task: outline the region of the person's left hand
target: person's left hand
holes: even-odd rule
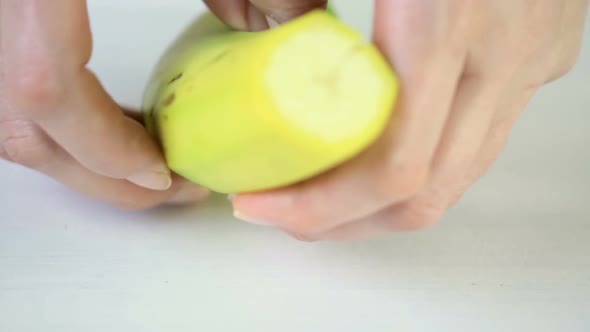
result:
[[[93,51],[92,35],[86,1],[80,0],[38,1],[18,0],[0,0],[0,161],[7,161],[41,173],[77,192],[114,206],[128,210],[145,210],[162,205],[195,203],[208,196],[209,190],[192,183],[169,170],[160,147],[143,125],[140,114],[126,110],[113,99],[95,74],[87,67]]]
[[[290,187],[259,193],[237,195],[233,200],[236,217],[258,224],[275,226],[302,240],[344,240],[361,239],[395,231],[415,230],[434,224],[490,166],[504,147],[512,127],[530,99],[543,85],[565,75],[577,61],[587,6],[587,0],[533,0],[440,1],[418,0],[376,0],[374,39],[400,76],[402,91],[393,122],[386,132],[371,148],[352,160],[320,176]],[[227,22],[239,28],[261,29],[265,26],[263,13],[280,22],[308,9],[325,5],[327,1],[251,0],[220,1],[208,0],[208,4]],[[221,7],[221,3],[234,5]]]

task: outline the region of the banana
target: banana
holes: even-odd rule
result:
[[[303,181],[335,167],[359,154],[377,139],[393,116],[399,88],[397,75],[376,47],[363,39],[362,35],[337,18],[332,11],[315,10],[273,29],[256,32],[235,31],[208,12],[197,18],[167,49],[158,61],[146,87],[142,104],[147,130],[158,140],[171,171],[219,193],[240,193],[274,189]]]

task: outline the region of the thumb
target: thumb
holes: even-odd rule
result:
[[[213,13],[230,26],[237,29],[251,31],[258,31],[266,29],[274,25],[282,23],[301,15],[311,10],[320,8],[325,9],[329,0],[204,0],[205,3]]]

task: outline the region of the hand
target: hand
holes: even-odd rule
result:
[[[199,200],[207,194],[205,190],[193,185],[171,173],[166,166],[160,150],[139,121],[125,114],[104,90],[95,76],[86,66],[91,54],[92,43],[85,1],[75,0],[45,1],[21,0],[0,0],[0,157],[44,173],[73,189],[98,199],[129,209],[144,209],[163,203],[177,203]]]
[[[543,85],[565,75],[576,62],[580,50],[587,0],[495,0],[479,1],[377,0],[375,10],[374,41],[390,61],[401,80],[402,92],[393,122],[377,143],[354,159],[322,175],[300,184],[267,192],[238,195],[233,200],[236,216],[250,222],[275,226],[303,240],[348,240],[368,238],[389,232],[415,230],[434,224],[492,164],[504,147],[515,122],[531,98]],[[250,6],[244,1],[220,1],[208,0],[208,4],[227,22],[241,28],[260,28],[264,24],[254,20],[264,13],[281,22],[314,7],[322,7],[326,1],[292,1],[252,0]]]

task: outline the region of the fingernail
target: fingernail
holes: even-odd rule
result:
[[[269,24],[266,17],[259,9],[254,6],[250,4],[248,8],[247,18],[248,20],[248,26],[251,31],[260,31],[265,30],[269,28]]]
[[[194,185],[189,185],[184,188],[180,189],[178,192],[168,199],[168,204],[182,204],[193,203],[201,200],[208,196],[209,192],[207,189]]]
[[[248,216],[236,210],[233,214],[235,218],[239,219],[240,220],[254,225],[263,226],[271,226],[275,223],[263,220],[262,220]]]
[[[144,171],[133,175],[127,178],[127,180],[137,185],[148,189],[155,190],[165,190],[169,189],[172,184],[172,179],[169,170],[166,168],[158,168],[160,169],[150,170]]]
[[[269,27],[270,28],[272,29],[278,27],[279,25],[279,24],[276,20],[269,16],[266,16],[266,20]]]

